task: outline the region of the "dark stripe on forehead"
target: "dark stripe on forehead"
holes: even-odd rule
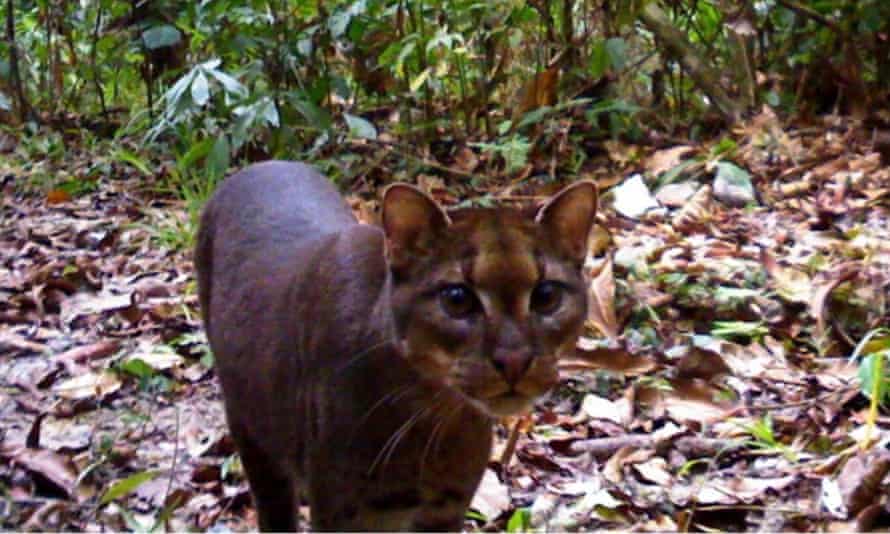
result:
[[[537,270],[537,281],[541,281],[547,279],[547,274],[546,263],[544,259],[543,255],[540,250],[536,248],[534,251],[534,259],[536,264]]]
[[[532,251],[517,241],[518,235],[511,236],[498,231],[485,246],[481,246],[472,263],[472,275],[474,283],[491,288],[510,290],[516,290],[533,283],[539,278],[538,263],[535,258]]]
[[[475,254],[475,250],[471,250],[471,253],[463,257],[460,262],[461,273],[463,277],[469,284],[474,285],[475,281],[473,270],[473,266],[476,253]]]

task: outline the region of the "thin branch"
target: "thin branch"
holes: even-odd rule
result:
[[[790,10],[800,14],[817,22],[841,34],[841,28],[832,20],[826,17],[820,13],[807,6],[802,5],[792,0],[777,0],[777,3]]]

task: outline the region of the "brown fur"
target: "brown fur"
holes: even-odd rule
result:
[[[308,498],[314,530],[458,530],[489,458],[493,417],[528,411],[533,401],[557,383],[556,359],[574,346],[586,313],[585,284],[580,272],[596,201],[595,187],[586,182],[567,189],[539,211],[536,221],[510,209],[463,210],[447,213],[420,191],[405,185],[392,186],[383,197],[382,229],[358,224],[330,183],[309,167],[297,163],[269,162],[248,167],[222,184],[203,214],[196,256],[201,305],[224,396],[229,426],[243,461],[257,505],[261,530],[295,530],[300,493]]]

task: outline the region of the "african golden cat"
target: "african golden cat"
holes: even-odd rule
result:
[[[588,233],[595,217],[597,194],[592,182],[580,182],[561,191],[534,215],[507,208],[445,211],[421,190],[399,183],[386,189],[382,203],[382,228],[358,223],[330,182],[305,164],[268,161],[248,167],[222,183],[203,213],[196,255],[201,306],[224,397],[228,423],[245,468],[263,530],[290,531],[296,529],[301,494],[308,500],[313,530],[458,530],[489,459],[493,419],[525,411],[557,382],[557,358],[574,347],[586,314],[586,286],[581,273]]]

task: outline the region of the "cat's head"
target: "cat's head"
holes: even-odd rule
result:
[[[388,187],[383,198],[382,225],[386,236],[387,258],[393,277],[392,306],[402,353],[422,375],[461,392],[474,405],[492,416],[512,415],[529,410],[534,400],[558,383],[557,358],[572,351],[587,314],[586,285],[582,272],[588,236],[596,212],[597,190],[593,182],[579,182],[558,193],[534,214],[506,208],[456,210],[446,213],[434,200],[416,188],[401,183]]]

